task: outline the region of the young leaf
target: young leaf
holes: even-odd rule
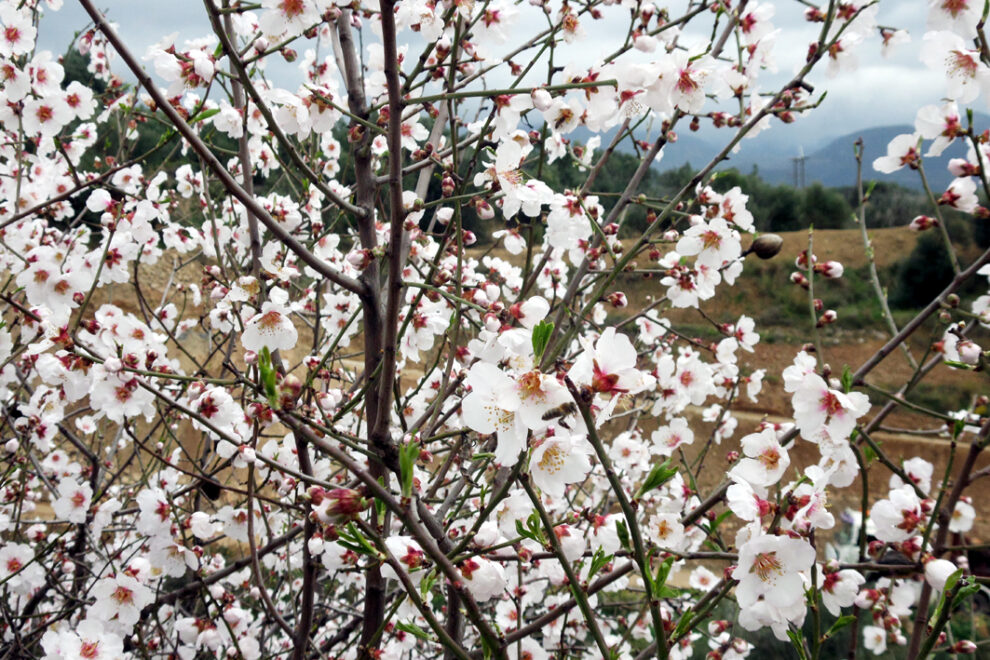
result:
[[[824,638],[829,638],[843,628],[851,624],[856,620],[856,616],[852,615],[846,615],[838,618],[825,634]]]
[[[669,597],[661,594],[664,590],[665,584],[670,572],[672,566],[674,562],[674,558],[672,556],[665,559],[658,567],[656,576],[653,582],[653,586],[652,593],[654,598]]]
[[[598,573],[602,568],[614,558],[614,555],[606,555],[600,546],[592,558],[587,577],[588,581],[590,582],[594,575]]]
[[[400,630],[411,634],[422,640],[429,642],[431,638],[426,631],[412,623],[398,622],[395,627]]]
[[[629,549],[631,546],[627,527],[625,521],[620,520],[616,522],[617,534],[621,543],[623,548]]]
[[[258,367],[261,380],[261,385],[270,405],[274,409],[278,408],[278,400],[275,371],[272,365],[271,356],[270,352],[267,346],[263,346],[258,361]]]
[[[535,359],[540,360],[552,334],[555,325],[552,322],[542,321],[532,329],[532,343]]]
[[[201,112],[187,122],[190,125],[203,121],[219,113],[221,108],[211,108],[213,109],[208,109]]]
[[[843,388],[844,393],[848,393],[852,391],[854,378],[852,371],[848,365],[844,365],[841,381]]]
[[[644,481],[636,496],[639,498],[655,489],[659,488],[677,474],[677,468],[671,467],[669,458],[661,464],[654,467]]]
[[[405,497],[410,497],[412,492],[415,462],[420,453],[420,445],[414,441],[401,446],[399,450],[399,458],[401,478],[402,495]]]

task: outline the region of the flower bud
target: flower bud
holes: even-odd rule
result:
[[[607,296],[607,300],[613,307],[617,308],[621,308],[625,307],[628,303],[627,299],[624,293],[620,292],[613,292]]]
[[[828,261],[826,262],[815,266],[815,271],[821,273],[825,278],[836,279],[841,278],[844,271],[844,269],[841,263],[836,261]]]
[[[972,654],[976,652],[977,646],[974,642],[967,640],[961,640],[955,643],[951,648],[951,653],[956,654]]]
[[[818,325],[821,326],[827,325],[833,323],[837,320],[837,313],[833,310],[826,310],[822,315],[819,320]]]
[[[754,253],[761,259],[771,259],[779,253],[783,244],[783,240],[779,235],[773,234],[763,234],[754,240],[749,250]]]
[[[553,101],[551,94],[545,89],[539,88],[541,89],[534,89],[531,93],[531,97],[533,102],[534,108],[541,112],[545,112],[549,110],[552,105]]]
[[[437,221],[440,225],[445,226],[449,223],[452,218],[453,214],[453,209],[448,207],[444,207],[437,210],[435,216]]]
[[[452,196],[456,188],[455,181],[449,175],[445,175],[442,180],[441,185],[442,197],[448,197]]]
[[[370,506],[371,502],[363,497],[358,490],[344,488],[338,488],[324,493],[323,503],[327,503],[326,513],[329,517],[341,520],[352,519]]]
[[[979,345],[969,340],[959,341],[957,348],[961,361],[967,364],[974,366],[978,364],[982,351]]]
[[[952,574],[956,572],[957,568],[951,561],[943,559],[934,559],[929,561],[925,565],[925,579],[932,588],[937,592],[941,592],[944,588],[947,580]]]
[[[919,215],[913,219],[909,225],[909,227],[912,231],[921,232],[938,225],[938,220],[934,218],[924,215]]]
[[[478,199],[475,203],[475,210],[480,219],[485,220],[491,220],[494,216],[494,210],[488,202],[482,199]]]

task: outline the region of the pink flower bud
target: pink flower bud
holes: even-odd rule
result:
[[[358,250],[353,250],[346,255],[345,258],[352,266],[359,270],[365,270],[371,263],[373,257],[369,249],[356,249]]]
[[[620,292],[613,292],[607,296],[607,300],[613,307],[617,308],[621,308],[625,307],[628,303],[627,299],[624,293]]]
[[[909,225],[909,228],[914,231],[919,232],[925,231],[930,228],[938,225],[938,220],[934,218],[924,215],[919,215],[913,219]]]
[[[831,279],[837,279],[842,277],[844,269],[841,263],[836,261],[829,261],[815,266],[815,270],[824,276]]]
[[[974,642],[967,640],[960,640],[951,647],[951,652],[957,654],[971,654],[975,653],[978,647]]]
[[[494,210],[488,202],[479,198],[475,203],[476,214],[483,220],[489,220],[494,218]]]

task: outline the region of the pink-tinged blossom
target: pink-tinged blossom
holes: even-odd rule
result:
[[[910,486],[903,486],[890,491],[888,498],[877,501],[871,509],[870,516],[876,527],[876,536],[879,540],[890,543],[898,543],[920,534],[923,530],[928,518],[921,508],[921,502],[914,491]]]
[[[495,366],[485,362],[476,362],[468,373],[465,384],[472,389],[462,402],[462,417],[466,426],[479,433],[486,434],[497,433],[497,441],[495,452],[495,459],[497,463],[504,465],[514,464],[519,454],[525,447],[528,428],[521,415],[517,415],[521,402],[518,396],[511,396],[517,384],[510,376]]]
[[[741,445],[745,456],[732,469],[728,475],[735,480],[744,480],[758,488],[765,488],[773,485],[780,480],[790,463],[788,452],[779,442],[774,429],[770,427],[758,433],[747,435],[741,439]]]
[[[867,413],[870,408],[868,397],[864,394],[855,392],[845,393],[830,388],[822,378],[815,374],[807,374],[799,388],[793,393],[792,400],[796,425],[804,439],[821,444],[825,447],[834,444],[843,444],[855,427],[857,419]]]
[[[806,609],[804,602],[804,579],[801,572],[809,570],[815,559],[815,551],[807,541],[783,536],[759,535],[740,545],[738,565],[732,570],[732,577],[737,580],[736,595],[740,608],[740,623],[748,630],[755,630],[765,626],[773,627],[775,635],[790,622],[803,617]]]
[[[587,444],[583,437],[572,437],[559,431],[555,435],[546,437],[533,451],[530,461],[530,474],[533,481],[545,494],[556,501],[564,496],[565,485],[583,480],[591,468],[588,452]]]
[[[979,51],[970,48],[965,39],[957,34],[943,30],[927,32],[924,36],[920,57],[927,66],[942,74],[948,84],[945,96],[950,99],[962,104],[968,104],[981,95],[985,95],[990,88],[990,70],[981,60]]]
[[[245,328],[241,338],[241,344],[247,350],[259,352],[266,346],[270,351],[292,349],[298,341],[298,333],[293,323],[289,317],[289,312],[285,304],[272,300],[264,303],[260,312],[245,322]]]
[[[122,573],[115,576],[102,578],[94,584],[92,591],[95,601],[88,611],[89,616],[105,622],[117,621],[128,633],[139,620],[141,610],[152,602],[154,597],[152,591],[133,577]]]
[[[634,395],[653,386],[655,381],[652,376],[637,369],[637,352],[627,336],[615,332],[614,328],[610,327],[605,329],[594,345],[582,339],[584,350],[576,359],[568,374],[576,384],[588,386],[596,393],[610,397],[609,403],[599,418],[599,423],[606,420],[623,394]]]
[[[928,105],[923,107],[918,111],[915,122],[915,129],[922,138],[933,141],[925,155],[929,157],[938,157],[958,136],[964,132],[957,104],[951,101],[940,106]]]
[[[74,478],[63,478],[59,482],[57,489],[59,496],[52,504],[53,511],[58,518],[72,523],[81,524],[85,522],[92,498],[92,489],[88,483],[78,483]]]
[[[33,48],[36,35],[36,30],[33,24],[32,15],[29,11],[20,11],[14,4],[6,3],[0,6],[0,21],[3,25],[0,34],[0,55],[6,59],[30,53]]]
[[[963,177],[954,179],[948,188],[941,196],[938,201],[939,204],[951,207],[959,210],[965,213],[973,213],[979,205],[979,200],[976,194],[976,181],[971,177]]]
[[[475,599],[479,602],[485,602],[502,594],[505,590],[507,584],[504,569],[501,565],[479,556],[475,556],[464,561],[459,567],[459,571],[464,579],[464,583]]]
[[[676,245],[676,251],[683,256],[697,256],[697,264],[719,269],[724,263],[738,258],[741,253],[741,245],[738,233],[731,229],[723,218],[717,217],[708,222],[701,221],[685,231],[683,236]]]
[[[841,609],[853,606],[861,585],[865,583],[865,577],[855,570],[845,569],[845,570],[830,572],[820,571],[821,591],[823,602],[826,608],[832,616],[837,617],[841,615]]]
[[[902,469],[905,474],[918,489],[923,493],[927,494],[931,487],[931,482],[934,472],[934,465],[930,462],[920,457],[914,457],[903,462]],[[889,481],[889,489],[893,489],[898,488],[905,484],[897,474],[892,474]]]
[[[0,547],[0,582],[13,593],[27,596],[45,582],[45,571],[42,565],[36,560],[34,548],[26,544],[14,543],[8,543]]]
[[[670,420],[669,424],[660,427],[655,430],[651,437],[653,452],[663,456],[672,456],[677,449],[683,446],[692,444],[694,440],[694,434],[685,418],[677,417]]]
[[[980,22],[983,4],[980,0],[928,0],[929,10],[926,26],[927,30],[934,31],[946,30],[954,33],[965,39],[973,39],[977,38],[976,26]]]
[[[65,626],[59,629],[46,631],[41,641],[42,647],[46,654],[42,660],[116,660],[125,656],[123,642],[121,637],[107,630],[105,624],[98,620],[88,618],[74,626]]]
[[[887,155],[873,160],[873,170],[886,174],[892,173],[906,166],[917,168],[921,155],[919,149],[920,136],[916,133],[902,134],[894,138],[887,146]]]

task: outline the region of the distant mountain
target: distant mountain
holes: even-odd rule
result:
[[[876,172],[871,164],[876,158],[886,155],[887,144],[900,134],[913,132],[913,127],[905,124],[881,126],[846,134],[809,153],[804,159],[805,183],[819,182],[828,187],[854,186],[856,179],[856,166],[852,146],[858,137],[864,141],[863,177],[866,181],[874,179],[896,183],[909,188],[922,189],[919,172],[906,168],[888,175]],[[762,143],[759,135],[752,146],[745,144],[740,156],[722,165],[720,169],[734,167],[747,174],[755,167],[763,180],[778,184],[795,184],[795,158],[801,153],[801,144],[796,140],[789,144],[779,141]],[[925,173],[936,196],[949,185],[954,177],[946,170],[949,159],[966,157],[967,143],[959,138],[937,158],[925,158]],[[977,115],[974,120],[977,126],[990,126],[990,115]]]
[[[864,181],[875,180],[893,182],[912,189],[923,189],[917,171],[906,168],[889,175],[878,173],[872,167],[873,160],[886,154],[887,145],[896,136],[914,131],[911,125],[886,125],[853,132],[834,139],[817,148],[810,146],[823,144],[821,140],[803,133],[799,124],[776,127],[772,130],[741,142],[738,153],[731,154],[717,169],[735,168],[747,174],[756,169],[763,180],[776,184],[795,184],[795,158],[804,153],[805,185],[820,182],[827,187],[854,186],[856,179],[856,165],[853,153],[853,144],[860,136],[864,142],[863,175]],[[716,135],[710,130],[698,134],[685,130],[678,131],[678,140],[664,148],[662,158],[653,166],[660,171],[675,169],[688,163],[697,168],[704,166],[720,151],[722,145],[714,140],[729,136],[724,130]],[[967,146],[963,140],[957,140],[938,158],[925,158],[926,174],[936,196],[950,184],[953,178],[946,168],[949,159],[966,156]],[[584,144],[593,134],[585,129],[579,128],[567,136],[574,141]],[[977,126],[990,127],[990,115],[979,114],[974,118]],[[614,135],[614,130],[602,136],[601,150],[605,148]],[[633,151],[627,140],[618,148],[625,152]],[[649,135],[644,133],[640,139],[655,140],[656,131]]]
[[[885,156],[888,143],[900,134],[913,132],[913,127],[909,125],[893,125],[873,128],[848,134],[835,139],[824,147],[807,156],[804,163],[806,183],[819,182],[828,187],[854,186],[856,179],[856,165],[853,153],[853,145],[857,138],[862,138],[864,143],[863,172],[864,180],[876,179],[896,183],[909,188],[922,189],[919,173],[907,167],[891,174],[883,174],[873,170],[872,163],[878,157]],[[946,169],[949,159],[966,156],[966,144],[961,140],[957,140],[938,158],[924,158],[926,176],[934,192],[938,194],[948,186],[954,177]],[[773,183],[795,183],[794,159],[797,154],[793,152],[786,160],[786,165],[759,166],[761,178]]]

